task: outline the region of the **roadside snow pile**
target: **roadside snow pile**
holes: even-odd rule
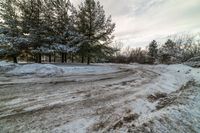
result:
[[[1,67],[11,65],[13,65],[13,63],[8,62],[4,61],[0,61],[0,65]]]
[[[65,72],[60,68],[55,66],[56,65],[44,64],[26,64],[28,65],[23,65],[19,66],[12,70],[7,73],[7,74],[16,75],[32,75],[43,76],[47,76],[60,75]]]
[[[200,67],[200,56],[192,58],[183,64],[193,67]]]
[[[10,70],[16,67],[17,66],[19,65],[12,63],[4,61],[0,61],[0,72],[2,72]]]
[[[116,69],[111,68],[113,67],[97,66],[63,66],[65,65],[60,66],[49,64],[29,64],[25,65],[20,65],[14,69],[8,72],[7,73],[7,74],[12,75],[28,75],[45,76],[64,76],[72,74],[96,74],[107,73],[116,71]]]
[[[78,73],[83,74],[102,74],[109,73],[117,71],[117,69],[110,66],[69,66],[71,67],[67,66],[62,66],[61,68],[63,69],[65,74],[80,74]]]
[[[166,98],[160,99],[165,103],[163,107],[164,108],[157,108],[156,110],[152,111],[152,113],[139,118],[138,120],[133,123],[131,123],[132,125],[128,127],[129,132],[138,133],[146,132],[169,133],[173,132],[174,133],[187,133],[192,132],[196,133],[200,131],[199,125],[200,121],[200,105],[199,101],[200,99],[200,95],[199,84],[198,84],[191,82],[188,85],[167,96]]]
[[[181,75],[185,77],[187,76],[188,81],[190,80],[194,80],[199,83],[200,83],[200,69],[198,68],[192,68],[192,67],[180,64],[176,65],[169,65],[168,69],[172,72],[175,72],[172,74],[175,74],[177,72],[181,74],[183,74]]]

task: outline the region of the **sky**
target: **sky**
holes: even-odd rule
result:
[[[165,40],[168,36],[172,36],[175,34],[187,34],[196,33],[200,32],[200,0],[99,0],[102,6],[103,5],[107,15],[111,15],[113,20],[116,24],[116,28],[114,33],[116,42],[117,41],[123,42],[124,45],[132,47],[144,47],[148,45],[154,39],[161,42]],[[76,5],[83,0],[71,0]]]

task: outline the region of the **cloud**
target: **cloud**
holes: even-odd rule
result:
[[[188,32],[196,32],[200,31],[200,0],[190,0],[186,1],[180,0],[126,0],[99,0],[104,7],[108,16],[111,14],[114,22],[116,22],[115,39],[123,42],[132,47],[145,47],[151,40],[155,39],[160,41],[164,38],[172,34]],[[74,0],[78,3],[82,0]]]
[[[135,8],[136,7],[134,11],[134,14],[137,15],[141,15],[145,13],[146,12],[147,12],[153,8],[158,6],[166,2],[166,0],[135,0],[135,6],[136,4]]]

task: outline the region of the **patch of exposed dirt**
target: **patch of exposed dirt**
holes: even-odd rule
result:
[[[136,120],[140,117],[139,116],[137,113],[128,112],[128,113],[120,115],[112,114],[112,117],[108,117],[106,120],[98,122],[98,123],[93,124],[92,129],[91,127],[91,132],[99,132],[99,131],[103,132],[107,133],[105,132],[110,132],[114,130],[117,130],[121,128],[126,125],[127,125]],[[100,119],[103,120],[103,118]],[[121,117],[122,116],[124,117]]]
[[[196,85],[195,84],[195,82],[194,81],[190,81],[185,84],[187,85],[182,86],[180,89],[161,99],[156,107],[157,110],[159,110],[166,107],[172,105],[170,104],[175,104],[175,101],[180,97],[181,93],[192,86]]]
[[[154,93],[156,94],[152,94],[147,97],[147,98],[150,102],[154,102],[160,99],[165,98],[167,97],[167,93]]]

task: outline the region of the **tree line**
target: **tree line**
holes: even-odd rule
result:
[[[83,63],[86,61],[88,65],[92,60],[97,59],[101,59],[114,53],[115,49],[109,45],[114,37],[112,34],[115,28],[115,23],[112,22],[111,16],[106,17],[105,12],[103,8],[100,3],[93,0],[84,0],[76,9],[73,5],[69,0],[4,0],[0,2],[0,16],[1,20],[0,25],[0,58],[12,58],[15,63],[17,63],[19,57],[25,59],[33,61],[40,63],[42,62],[42,57],[47,57],[49,62],[56,61],[56,58],[60,58],[62,63],[66,62],[70,58],[73,63],[75,59]]]
[[[152,41],[146,49],[143,49],[139,47],[137,48],[132,48],[128,47],[124,49],[124,50],[120,52],[120,51],[115,52],[115,56],[114,56],[110,58],[110,62],[121,63],[135,63],[133,62],[144,64],[167,64],[182,63],[187,61],[195,57],[200,57],[200,40],[195,38],[199,36],[200,34],[196,34],[198,35],[180,35],[172,36],[167,39],[165,43],[160,43],[155,40]],[[123,43],[117,42],[115,46],[116,49],[122,49],[122,44]]]

